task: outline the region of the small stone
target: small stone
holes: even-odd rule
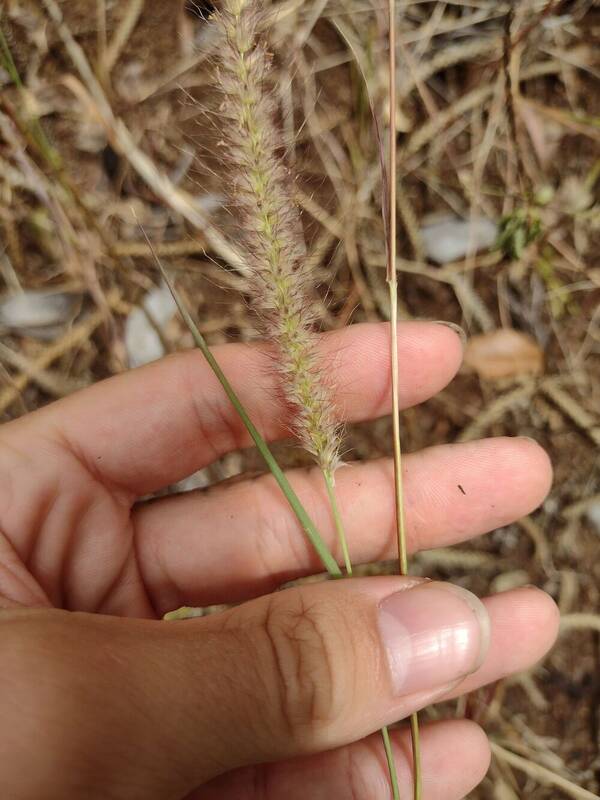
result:
[[[71,323],[79,311],[81,304],[81,295],[58,291],[29,290],[6,295],[0,299],[0,329],[4,328],[18,334],[46,341],[56,338],[67,325]]]
[[[150,291],[144,298],[142,302],[143,308],[134,308],[128,316],[125,326],[125,345],[130,367],[137,367],[161,358],[164,354],[164,346],[154,326],[162,330],[170,321],[178,310],[167,286],[163,286]],[[150,321],[149,316],[155,325]]]
[[[459,260],[467,256],[489,248],[495,243],[498,233],[498,227],[495,222],[482,216],[477,216],[467,219],[462,219],[453,215],[439,215],[431,218],[422,225],[420,233],[427,257],[440,265]]]

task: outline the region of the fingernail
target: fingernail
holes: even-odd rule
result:
[[[534,438],[527,436],[519,436],[516,438],[533,443],[537,445],[538,443]]]
[[[434,323],[445,326],[449,328],[455,332],[459,337],[463,347],[463,351],[466,346],[467,342],[467,335],[464,329],[460,326],[452,322],[441,320],[435,320]]]
[[[490,627],[488,614],[480,600],[468,591],[454,585],[432,582],[394,594],[384,600],[379,607],[379,627],[388,661],[395,693],[402,696],[432,689],[455,681],[475,671],[483,662],[489,645]]]

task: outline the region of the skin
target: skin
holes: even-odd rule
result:
[[[0,428],[0,788],[3,798],[119,798],[153,800],[269,800],[277,798],[390,798],[378,729],[435,700],[462,694],[532,665],[548,651],[557,633],[558,612],[548,596],[531,587],[484,599],[491,626],[489,646],[476,670],[451,686],[406,696],[393,691],[376,632],[375,611],[382,597],[414,587],[412,579],[392,577],[333,582],[270,594],[284,581],[322,569],[271,477],[246,478],[183,496],[140,502],[142,498],[250,442],[200,353],[190,351],[115,377]],[[428,449],[405,458],[407,521],[410,551],[462,542],[530,513],[545,497],[551,484],[551,468],[546,454],[530,439],[498,439]],[[339,414],[351,422],[390,413],[387,326],[359,325],[322,337],[321,350],[336,387]],[[340,469],[336,482],[354,563],[394,556],[392,466],[386,459]],[[422,727],[425,800],[462,798],[485,776],[490,752],[484,733],[470,721],[454,720]],[[428,323],[405,323],[399,333],[402,406],[407,407],[431,397],[450,381],[462,361],[461,341],[449,327]],[[214,349],[216,356],[258,427],[270,441],[285,436],[287,421],[268,370],[269,354],[264,348],[233,344]],[[336,556],[336,538],[321,477],[316,469],[291,471],[291,482]],[[225,613],[190,621],[165,623],[159,617],[177,606],[249,601]],[[411,783],[407,732],[393,732],[401,788],[405,797]]]

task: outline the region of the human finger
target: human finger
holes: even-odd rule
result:
[[[139,507],[134,514],[137,561],[155,608],[162,613],[182,605],[206,605],[238,601],[269,592],[288,580],[322,570],[322,565],[272,478],[268,476],[215,487],[210,490],[165,498]],[[434,447],[405,457],[405,500],[408,545],[411,552],[456,543],[505,525],[532,511],[547,495],[552,475],[549,460],[543,449],[527,438],[498,438],[476,442]],[[336,488],[352,559],[357,564],[394,557],[397,548],[392,463],[388,459],[353,465],[338,471]],[[288,476],[328,545],[341,557],[322,474],[317,469],[292,471]]]
[[[488,652],[480,667],[449,692],[443,699],[447,699],[471,692],[508,676],[529,669],[547,653],[555,642],[558,632],[560,617],[556,604],[545,592],[533,587],[525,587],[490,596],[483,601],[490,618],[492,633]]]
[[[387,800],[391,797],[389,772],[382,745],[381,733],[377,733],[346,747],[316,755],[277,763],[251,766],[220,777],[194,792],[185,800],[279,800],[284,797],[288,800]],[[420,733],[423,800],[460,800],[481,782],[489,766],[490,750],[487,738],[479,726],[467,720],[453,720],[422,725]],[[409,731],[405,729],[391,731],[390,736],[401,797],[409,797],[412,791],[412,757]]]
[[[527,601],[511,592],[482,603],[469,592],[447,584],[393,576],[332,582],[287,590],[203,619],[172,623],[50,611],[3,611],[0,618],[4,681],[12,690],[3,703],[2,724],[11,723],[3,738],[3,779],[14,795],[63,798],[75,784],[89,796],[124,793],[134,787],[148,799],[184,795],[217,776],[248,765],[313,755],[350,744],[460,688],[474,688],[480,680],[495,680],[507,669],[527,661],[537,660],[548,645],[557,616],[541,593],[530,590]],[[512,648],[512,662],[497,653],[509,628],[514,641],[526,642],[523,648]],[[34,752],[36,769],[27,769]],[[531,635],[545,627],[544,637]],[[498,625],[503,634],[496,642]]]
[[[252,444],[245,428],[200,351],[182,353],[104,381],[4,426],[3,434],[24,437],[28,432],[54,438],[73,452],[95,476],[111,486],[126,490],[135,496],[145,495],[187,476],[226,453]],[[318,353],[329,383],[334,387],[333,400],[338,418],[353,421],[377,417],[390,412],[389,326],[385,324],[359,324],[320,336]],[[229,344],[213,348],[215,356],[261,434],[270,441],[289,434],[290,412],[281,396],[269,349],[264,345]],[[461,341],[455,332],[445,325],[412,321],[399,326],[399,360],[401,364],[401,400],[404,407],[420,402],[441,390],[455,374],[462,357]]]

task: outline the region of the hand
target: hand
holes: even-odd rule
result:
[[[464,693],[531,665],[547,651],[557,634],[557,611],[549,597],[534,589],[522,589],[480,600],[448,585],[394,576],[312,584],[264,596],[289,579],[322,569],[276,485],[268,475],[140,504],[138,499],[194,472],[227,452],[248,445],[248,437],[200,353],[191,351],[106,381],[0,428],[0,720],[0,795],[13,800],[118,798],[156,800],[386,799],[390,797],[378,728],[434,701]],[[432,448],[405,458],[407,522],[410,550],[446,546],[506,524],[538,506],[549,488],[552,473],[545,453],[529,439],[498,439]],[[339,405],[349,420],[373,418],[390,412],[386,325],[357,325],[323,337],[321,345],[337,376]],[[341,469],[336,482],[354,563],[395,556],[392,464],[385,459]],[[472,722],[457,720],[422,727],[425,800],[461,798],[483,777],[490,757],[486,737]],[[448,327],[427,323],[407,323],[401,327],[400,353],[403,406],[421,402],[444,387],[460,365],[461,341]],[[286,421],[268,371],[269,357],[262,348],[234,344],[216,348],[216,356],[263,434],[271,440],[286,435]],[[320,474],[315,470],[294,470],[289,478],[332,549],[336,539]],[[217,615],[181,622],[158,621],[165,612],[184,604],[201,605],[250,601]],[[410,786],[409,744],[405,732],[393,733],[403,797]]]

